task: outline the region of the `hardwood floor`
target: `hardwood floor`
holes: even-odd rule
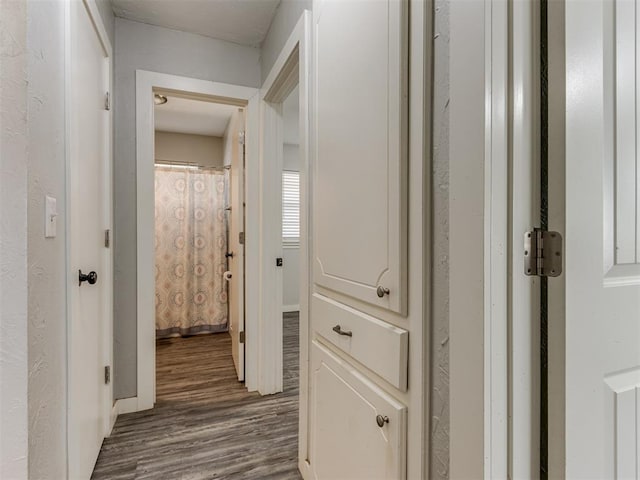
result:
[[[120,416],[110,437],[104,441],[92,478],[96,480],[171,479],[189,480],[220,479],[300,479],[297,466],[298,392],[298,334],[298,314],[284,314],[284,393],[262,397],[256,393],[247,393],[243,384],[237,381],[231,355],[231,345],[228,333],[161,340],[157,342],[157,402],[155,409]]]

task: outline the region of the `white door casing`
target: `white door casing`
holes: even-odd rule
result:
[[[154,232],[154,147],[153,90],[167,90],[194,98],[233,104],[246,109],[247,123],[246,166],[246,207],[247,227],[245,248],[246,298],[258,298],[259,255],[258,232],[252,229],[258,224],[258,144],[259,118],[257,89],[253,88],[140,70],[136,70],[136,161],[137,273],[137,396],[130,402],[132,412],[153,408],[155,397],[155,299],[154,251],[147,246],[153,244]],[[245,328],[247,332],[245,366],[245,385],[249,391],[256,390],[258,373],[261,367],[257,359],[258,345],[251,346],[253,332],[258,331],[258,311],[257,302],[248,302],[245,309]]]
[[[551,387],[550,414],[560,429],[549,436],[550,451],[557,450],[565,454],[550,458],[550,478],[639,478],[640,460],[640,169],[638,145],[640,123],[637,96],[640,91],[640,39],[639,34],[640,6],[633,0],[568,2],[564,5],[565,79],[550,83],[550,94],[561,90],[559,99],[565,97],[565,137],[565,159],[560,149],[553,152],[555,162],[550,162],[550,228],[565,233],[565,267],[563,277],[549,280],[550,341],[565,342],[550,352],[549,371]]]
[[[407,238],[407,68],[407,3],[402,1],[369,2],[365,10],[360,2],[316,1],[314,5],[314,31],[316,55],[314,59],[314,101],[317,109],[314,135],[316,139],[314,155],[323,160],[314,164],[314,263],[314,282],[319,285],[400,314],[407,314],[407,298],[406,246]],[[387,288],[389,293],[377,294],[377,287]],[[334,105],[350,105],[336,112]]]
[[[95,5],[91,2],[69,2],[69,16],[67,101],[68,123],[68,259],[67,275],[69,303],[68,352],[68,460],[70,478],[90,478],[104,437],[108,432],[112,402],[111,387],[105,383],[105,366],[111,365],[111,316],[112,262],[111,251],[105,243],[105,231],[111,229],[111,114],[106,108],[106,95],[110,87],[110,48]],[[93,285],[86,282],[79,286],[79,269],[86,273],[97,271],[97,282]]]
[[[231,156],[229,190],[230,203],[228,252],[234,254],[229,259],[229,270],[233,275],[228,285],[229,319],[229,330],[232,340],[232,355],[239,381],[244,381],[245,374],[244,369],[244,339],[241,339],[241,335],[244,331],[244,244],[240,242],[240,233],[244,233],[244,109],[240,109],[232,117],[228,131],[228,140],[231,144]]]

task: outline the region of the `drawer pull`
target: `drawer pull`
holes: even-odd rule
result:
[[[376,292],[378,297],[381,298],[385,296],[390,294],[390,292],[389,288],[386,288],[382,286],[378,286]]]
[[[335,325],[332,330],[340,335],[351,337],[353,335],[351,331],[344,331],[342,330],[340,325]]]
[[[389,418],[388,416],[378,415],[376,417],[376,421],[377,425],[381,428],[384,427],[385,423],[389,423]]]

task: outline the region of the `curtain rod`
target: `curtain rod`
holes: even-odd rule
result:
[[[195,163],[190,162],[170,161],[172,162],[164,161],[155,161],[154,166],[163,167],[180,167],[191,168],[201,170],[225,171],[225,168],[220,166],[202,166]]]

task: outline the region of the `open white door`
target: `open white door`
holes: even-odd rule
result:
[[[244,233],[244,114],[243,109],[239,109],[237,113],[233,115],[228,130],[228,139],[231,153],[229,195],[230,203],[228,253],[229,267],[232,277],[229,283],[229,331],[232,338],[232,354],[239,381],[244,381],[245,376],[244,327],[244,240],[240,238]]]
[[[551,94],[558,88],[566,95],[566,157],[564,169],[555,169],[561,157],[550,157],[550,229],[564,231],[566,244],[564,277],[549,280],[550,376],[550,478],[587,479],[639,479],[640,475],[640,186],[638,95],[640,91],[640,7],[635,0],[566,1],[564,29],[566,85],[550,82]],[[557,356],[552,342],[559,342],[564,334],[564,347]],[[564,426],[564,431],[553,433],[554,425]],[[564,459],[556,455],[564,449]]]
[[[92,12],[84,2],[70,2],[70,62],[67,106],[69,118],[68,255],[69,322],[68,367],[68,435],[69,479],[89,479],[106,433],[105,425],[111,408],[109,388],[105,381],[105,362],[110,356],[104,344],[107,333],[111,275],[110,258],[105,241],[105,230],[110,228],[109,144],[110,140],[110,116],[104,100],[109,87],[109,65],[108,52],[101,40]]]

